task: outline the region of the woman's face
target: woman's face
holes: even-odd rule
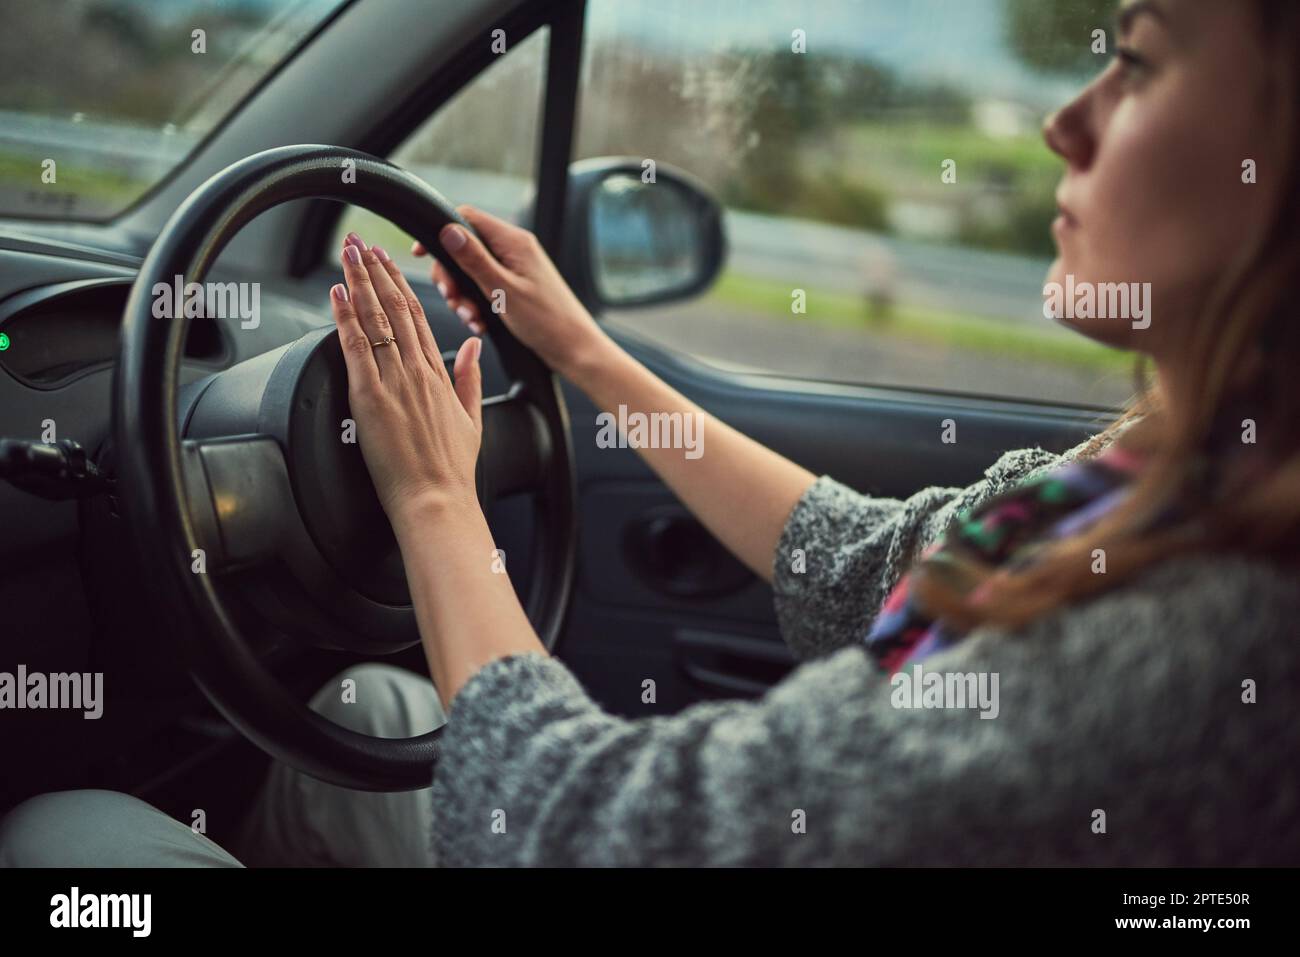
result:
[[[1276,167],[1265,99],[1265,53],[1251,3],[1210,0],[1140,0],[1121,4],[1115,60],[1074,100],[1049,119],[1044,131],[1049,147],[1066,159],[1066,173],[1057,194],[1061,214],[1052,226],[1059,253],[1046,279],[1068,291],[1072,275],[1077,304],[1085,284],[1128,284],[1128,315],[1097,316],[1104,307],[1124,307],[1122,298],[1099,295],[1093,319],[1056,315],[1062,323],[1102,342],[1164,358],[1179,338],[1179,316],[1189,316],[1215,276],[1266,217],[1276,191],[1267,185],[1293,173]],[[1243,182],[1246,160],[1256,163],[1258,184]]]

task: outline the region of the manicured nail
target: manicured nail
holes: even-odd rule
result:
[[[331,289],[331,294],[337,301],[345,303],[349,301],[348,291],[345,285],[341,284],[335,284]]]
[[[362,250],[366,249],[366,245],[355,232],[350,232],[345,238],[345,244],[353,245]]]
[[[348,244],[345,250],[345,255],[350,263],[357,265],[361,263],[361,251],[356,245]]]
[[[424,249],[421,243],[418,240],[412,243],[411,251],[412,255],[417,256],[417,257],[423,255]]]
[[[468,322],[472,320],[474,315],[473,310],[466,305],[461,305],[456,310],[456,314],[464,321]]]
[[[448,289],[445,283],[439,282],[437,284],[437,288],[440,294],[446,299],[448,293]]]
[[[472,343],[470,347],[471,361],[478,362],[480,358],[482,349],[482,340],[477,338],[471,340]]]
[[[464,230],[458,226],[450,223],[448,226],[444,227],[440,233],[440,238],[445,249],[449,252],[454,252],[460,249],[466,243],[466,236]]]
[[[374,254],[380,263],[384,263],[389,261],[390,257],[382,247],[376,245],[371,247],[371,250]]]

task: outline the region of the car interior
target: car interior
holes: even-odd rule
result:
[[[185,821],[202,805],[215,841],[228,832],[274,758],[341,783],[378,790],[418,786],[436,751],[436,737],[376,745],[313,720],[303,704],[322,683],[357,661],[382,660],[427,674],[396,548],[356,447],[334,440],[346,413],[346,387],[327,296],[339,273],[334,239],[350,208],[360,207],[430,246],[459,203],[483,200],[403,165],[399,148],[414,131],[534,38],[540,78],[529,193],[513,212],[536,233],[592,314],[674,309],[694,301],[718,279],[733,252],[732,219],[713,189],[678,157],[660,157],[656,182],[670,187],[654,205],[629,200],[644,183],[645,156],[576,156],[590,5],[579,0],[473,0],[436,6],[381,0],[332,3],[200,139],[135,200],[109,217],[53,212],[0,218],[0,422],[8,481],[0,481],[0,670],[104,674],[103,715],[15,713],[0,726],[0,813],[38,792],[96,786],[132,793]],[[644,680],[656,682],[652,713],[670,714],[706,698],[756,698],[796,667],[777,630],[771,591],[722,548],[628,448],[599,447],[597,410],[494,324],[484,339],[486,413],[480,483],[496,540],[541,637],[607,711],[645,715]],[[1068,449],[1096,432],[1111,410],[1087,403],[829,380],[707,361],[624,324],[609,323],[610,335],[659,376],[714,415],[802,465],[871,494],[902,497],[928,485],[966,486],[1009,448]],[[174,320],[155,316],[150,291],[176,277],[257,286],[261,312]],[[638,266],[639,246],[618,246],[640,217],[660,220],[687,264],[660,270]],[[424,265],[408,270],[444,356],[451,357],[469,333],[441,301]],[[477,117],[484,126],[517,122],[521,103]],[[936,440],[947,419],[961,423],[955,446]],[[195,546],[208,564],[195,574]]]

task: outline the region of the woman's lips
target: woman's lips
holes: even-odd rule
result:
[[[1078,227],[1078,222],[1068,207],[1058,201],[1058,214],[1052,224],[1052,231],[1058,238],[1062,235]]]
[[[1066,204],[1062,202],[1060,196],[1057,196],[1057,215],[1056,220],[1052,223],[1054,229],[1058,224],[1063,228],[1072,228],[1079,225],[1079,221],[1074,216],[1074,214]]]

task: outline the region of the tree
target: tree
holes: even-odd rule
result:
[[[1011,49],[1027,66],[1045,73],[1071,74],[1090,69],[1096,63],[1096,54],[1092,51],[1093,33],[1097,28],[1109,31],[1116,5],[1115,0],[1047,0],[1004,0],[1006,7],[1007,40]]]

